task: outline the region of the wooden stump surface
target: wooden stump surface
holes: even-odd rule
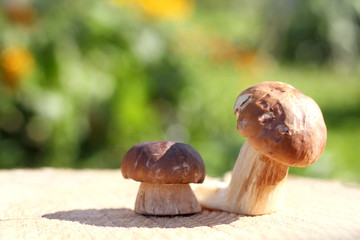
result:
[[[142,216],[134,213],[133,208],[139,183],[122,178],[120,170],[79,170],[47,169],[25,170],[0,170],[0,239],[12,240],[21,239],[136,239],[304,239],[360,239],[360,187],[356,186],[344,185],[338,182],[303,178],[290,176],[287,181],[284,209],[274,214],[252,217],[217,211],[203,210],[201,213],[189,216],[165,217]]]

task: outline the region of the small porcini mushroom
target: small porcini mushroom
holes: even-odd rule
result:
[[[124,178],[131,178],[142,183],[141,184],[137,195],[134,212],[146,215],[179,215],[196,213],[202,210],[189,184],[190,183],[203,183],[205,175],[205,168],[204,163],[199,153],[193,148],[187,144],[167,141],[157,141],[155,142],[146,142],[140,143],[134,146],[127,152],[122,161],[121,170]]]
[[[284,184],[287,176],[289,166],[304,167],[314,163],[322,153],[325,147],[327,136],[327,132],[322,113],[320,109],[314,100],[287,84],[278,82],[264,82],[246,89],[238,96],[234,108],[234,112],[237,118],[237,129],[247,140],[242,147],[232,172],[231,181],[227,186],[199,187],[195,192],[200,203],[203,207],[250,215],[260,215],[273,212],[281,208],[282,204]]]

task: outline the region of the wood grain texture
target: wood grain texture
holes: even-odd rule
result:
[[[70,170],[38,169],[36,170],[0,170],[0,239],[137,239],[360,239],[360,188],[356,186],[346,186],[336,182],[295,177],[289,176],[286,184],[285,201],[285,208],[274,214],[252,217],[217,211],[204,210],[200,213],[188,216],[164,217],[143,216],[134,213],[133,208],[139,184],[131,180],[123,180],[120,170]]]

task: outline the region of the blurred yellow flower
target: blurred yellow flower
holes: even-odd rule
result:
[[[193,2],[190,0],[137,0],[143,10],[148,16],[159,19],[181,19],[185,17],[189,14],[193,7]]]
[[[124,5],[131,6],[131,4],[136,7],[143,11],[148,17],[156,19],[165,20],[175,20],[182,19],[188,16],[193,8],[193,0],[110,0],[114,3],[118,5]]]
[[[5,49],[1,52],[0,59],[0,69],[3,77],[4,83],[11,87],[17,87],[20,79],[28,73],[31,68],[33,64],[33,57],[31,53],[27,50],[23,48],[19,47],[11,47]]]

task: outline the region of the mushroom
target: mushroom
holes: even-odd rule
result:
[[[183,143],[164,141],[156,141],[154,142],[146,142],[140,143],[132,147],[126,154],[123,159],[121,167],[122,175],[126,178],[132,178],[133,180],[141,182],[137,196],[134,211],[137,213],[147,215],[178,215],[198,213],[202,210],[189,184],[190,183],[203,183],[205,175],[205,168],[204,163],[200,155],[195,149],[188,145]]]
[[[238,97],[235,103],[234,112],[237,118],[237,130],[247,139],[241,149],[231,175],[231,180],[229,184],[221,183],[206,187],[199,187],[195,193],[201,205],[206,208],[221,210],[249,215],[260,215],[274,212],[281,208],[283,199],[283,191],[289,166],[304,167],[314,163],[322,153],[325,147],[327,136],[327,132],[321,110],[314,100],[287,84],[279,82],[262,82],[243,91]]]

